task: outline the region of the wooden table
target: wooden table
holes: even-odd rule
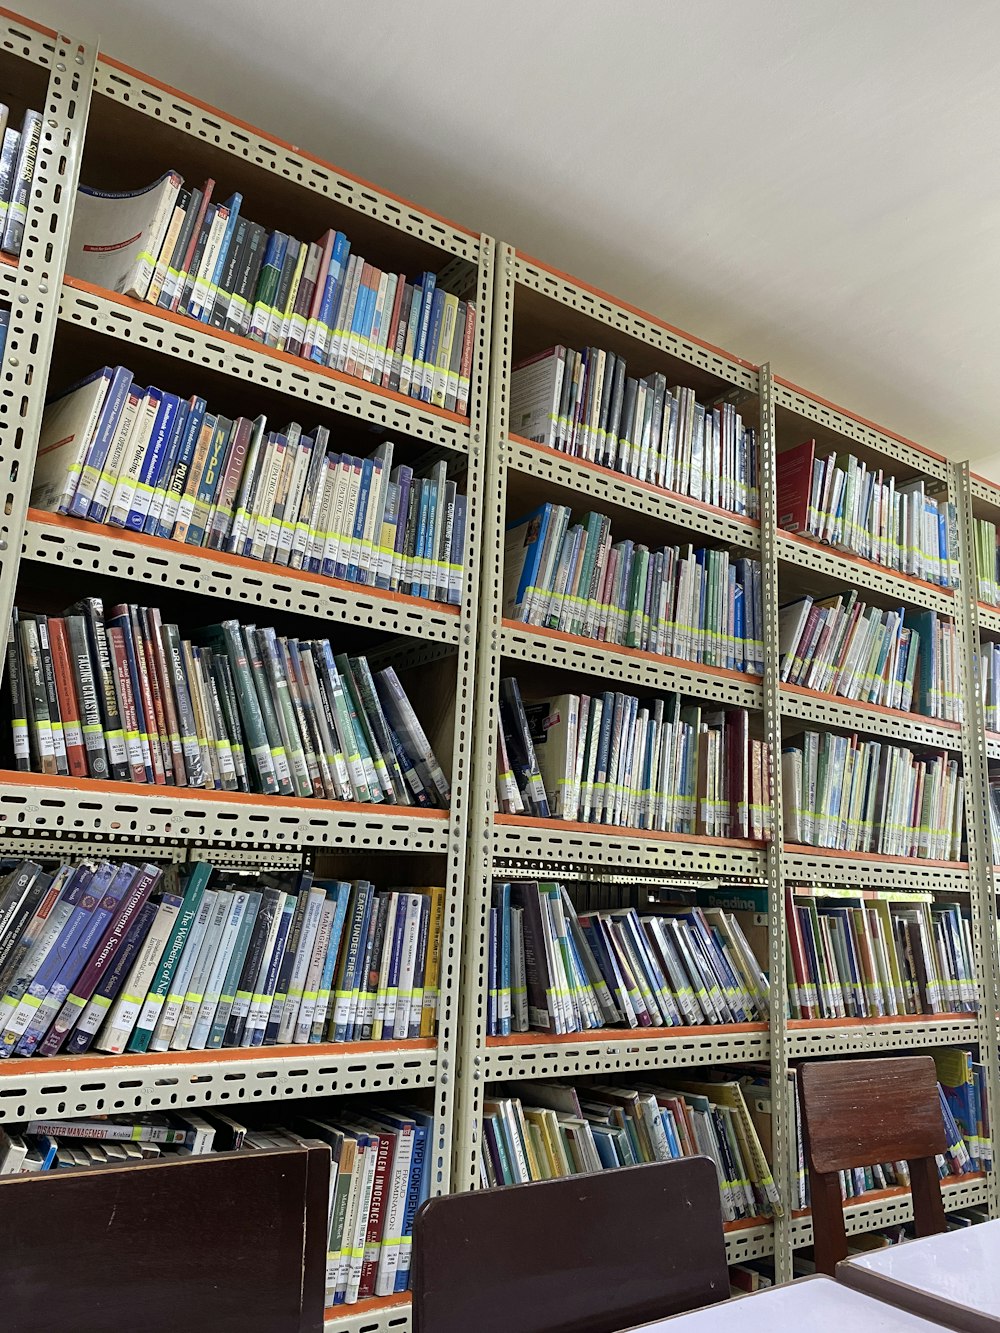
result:
[[[703,1333],[785,1333],[940,1333],[941,1325],[867,1296],[825,1276],[815,1276],[787,1285],[768,1289],[718,1305],[640,1326],[630,1333]]]
[[[837,1280],[858,1291],[964,1333],[998,1333],[1000,1329],[1000,1221],[994,1220],[893,1246],[841,1262],[837,1268]]]

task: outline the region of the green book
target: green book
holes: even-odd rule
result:
[[[206,888],[213,871],[212,865],[206,862],[196,862],[191,870],[181,907],[160,963],[154,982],[147,995],[127,1048],[128,1053],[143,1053],[147,1051],[160,1014]]]

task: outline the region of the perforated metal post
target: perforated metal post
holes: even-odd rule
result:
[[[14,600],[23,531],[43,410],[72,214],[87,122],[95,58],[95,49],[60,35],[54,43],[20,256],[13,284],[10,319],[0,380],[0,470],[3,488],[0,510],[0,625],[5,636]]]
[[[774,1224],[775,1281],[784,1283],[792,1278],[791,1209],[791,1182],[788,1169],[789,1137],[793,1128],[793,1110],[788,1081],[786,954],[786,932],[784,890],[780,685],[776,459],[774,386],[769,364],[760,370],[760,417],[761,573],[764,637],[764,727],[770,765],[772,833],[766,856],[769,928],[771,1118],[773,1175],[782,1203],[782,1212]]]
[[[484,236],[481,241],[477,291],[477,324],[470,399],[470,442],[467,492],[466,563],[458,640],[457,687],[449,826],[448,877],[442,946],[438,1031],[438,1072],[436,1086],[436,1161],[431,1193],[446,1193],[450,1189],[453,1146],[456,1136],[456,1101],[458,1093],[458,1056],[463,978],[461,964],[466,888],[467,844],[478,817],[475,795],[476,648],[480,622],[480,565],[483,549],[483,533],[492,531],[491,492],[487,484],[487,452],[485,447],[492,326],[495,242]]]
[[[503,531],[505,526],[507,401],[513,307],[513,252],[510,246],[497,244],[490,363],[490,397],[485,439],[484,491],[482,508],[480,590],[475,673],[476,721],[470,744],[473,758],[472,796],[469,813],[466,870],[466,909],[462,956],[462,997],[459,1046],[459,1082],[454,1140],[453,1189],[468,1190],[479,1184],[480,1123],[485,1065],[485,1041],[488,917],[492,881],[493,823],[500,658],[499,620],[501,605]]]
[[[961,589],[955,606],[961,649],[960,697],[964,700],[962,729],[972,929],[980,1010],[980,1058],[986,1069],[988,1106],[991,1122],[995,1124],[1000,1102],[1000,1054],[998,1050],[997,1015],[1000,1010],[1000,963],[998,959],[997,906],[990,823],[985,711],[978,659],[980,640],[975,537],[971,487],[968,463],[952,465],[950,486],[958,514]],[[996,1168],[987,1175],[987,1198],[990,1217],[1000,1216],[1000,1182]]]

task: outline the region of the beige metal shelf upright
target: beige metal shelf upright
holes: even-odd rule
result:
[[[433,1096],[437,1135],[429,1153],[432,1194],[450,1188],[456,1030],[473,721],[488,373],[492,319],[494,242],[381,190],[97,52],[3,11],[0,15],[0,95],[17,108],[44,105],[43,130],[20,263],[0,265],[0,301],[12,310],[0,395],[0,470],[8,482],[0,528],[0,615],[7,624],[23,570],[36,586],[63,571],[133,584],[135,601],[183,593],[190,612],[227,600],[245,617],[277,612],[321,634],[348,634],[380,661],[436,673],[420,694],[439,722],[440,756],[449,762],[453,796],[447,813],[92,782],[74,784],[33,774],[0,773],[0,851],[49,856],[138,851],[178,861],[199,853],[227,865],[299,866],[319,855],[374,878],[372,857],[393,857],[395,883],[412,873],[447,886],[437,1040],[137,1056],[5,1061],[0,1068],[0,1125],[30,1118],[423,1089]],[[55,348],[55,376],[117,360],[150,377],[290,417],[307,410],[354,439],[372,430],[409,440],[422,457],[446,457],[450,476],[464,476],[468,496],[467,561],[461,604],[456,609],[28,510],[32,466]],[[467,419],[66,277],[65,259],[81,162],[85,179],[106,188],[135,188],[172,166],[189,180],[211,175],[245,194],[245,212],[266,224],[316,236],[333,224],[376,261],[412,272],[431,267],[478,304]],[[407,1296],[328,1310],[328,1333],[395,1333],[410,1327]]]

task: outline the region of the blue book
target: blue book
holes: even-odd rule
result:
[[[410,1114],[399,1115],[379,1108],[373,1113],[377,1123],[386,1125],[399,1136],[411,1133],[413,1142],[408,1174],[404,1190],[404,1200],[398,1265],[394,1279],[393,1294],[408,1290],[412,1259],[412,1240],[413,1220],[420,1201],[420,1192],[425,1172],[427,1138],[431,1130],[426,1123],[417,1120]]]
[[[409,396],[421,399],[424,373],[424,361],[430,328],[432,308],[437,275],[425,271],[418,280],[417,285],[420,292],[419,312],[413,354],[413,369]]]
[[[385,1018],[382,1033],[382,1040],[388,1040],[392,1038],[401,1039],[407,1037],[407,1030],[401,1027],[401,1016],[397,999],[398,987],[402,966],[404,945],[407,932],[407,924],[410,911],[410,895],[400,893],[395,917],[393,935],[391,943],[388,982],[389,999],[386,1004]],[[387,939],[385,947],[390,947],[390,943]]]
[[[424,339],[424,347],[420,359],[423,363],[423,375],[420,382],[420,403],[429,403],[431,399],[431,383],[435,369],[435,358],[437,354],[437,346],[441,338],[441,325],[444,319],[444,292],[438,287],[431,297],[431,306]],[[424,332],[423,312],[421,312],[420,331]]]
[[[185,488],[207,407],[206,399],[194,395],[190,402],[183,433],[179,442],[176,457],[168,473],[163,480],[164,502],[157,520],[155,535],[165,539],[171,539],[178,505]]]
[[[510,882],[503,882],[495,890],[499,897],[498,912],[500,927],[500,943],[498,963],[500,1000],[499,1025],[499,1035],[506,1036],[511,1034],[511,933],[512,927]]]
[[[215,267],[210,279],[207,297],[204,305],[196,311],[192,311],[193,316],[203,322],[209,322],[214,311],[215,301],[225,270],[229,250],[236,228],[243,200],[242,194],[235,191],[223,205],[230,211],[216,260]]]
[[[41,1134],[39,1135],[26,1135],[25,1138],[30,1148],[34,1150],[40,1162],[35,1168],[36,1171],[47,1171],[53,1166],[58,1152],[58,1141],[47,1135]]]
[[[434,495],[436,488],[431,478],[422,478],[420,487],[416,551],[419,560],[418,569],[421,575],[418,588],[414,588],[414,594],[424,597],[430,597],[432,584],[431,559],[431,542],[430,531],[436,506]]]
[[[261,988],[254,996],[249,1017],[255,1023],[249,1034],[249,1041],[244,1043],[252,1047],[263,1046],[267,1026],[266,1022],[284,955],[296,902],[296,895],[286,892],[273,948],[269,957]],[[263,1014],[259,1012],[262,1006]]]
[[[494,906],[489,909],[488,934],[488,945],[487,1032],[488,1036],[500,1035],[499,1022],[500,994],[500,985],[498,971],[498,952],[497,937],[499,926],[499,910]]]
[[[361,461],[361,476],[351,534],[351,542],[346,565],[346,573],[336,577],[345,577],[348,581],[355,582],[359,581],[359,562],[361,551],[361,543],[365,527],[368,507],[371,495],[374,463],[370,456]],[[336,566],[340,568],[340,560]]]
[[[611,692],[605,692],[602,697],[603,705],[596,760],[593,805],[594,822],[605,822],[603,814],[607,798],[608,778],[608,768],[611,748],[613,724],[616,707],[615,695]]]
[[[531,592],[535,589],[546,535],[549,525],[553,521],[554,505],[543,503],[527,514],[507,525],[506,530],[505,548],[512,566],[518,557],[514,553],[514,538],[510,535],[523,528],[524,533],[520,548],[524,551],[516,590],[511,605],[504,607],[504,613],[514,618],[523,618],[523,610]]]
[[[225,466],[233,433],[233,420],[220,414],[216,419],[209,448],[206,455],[201,477],[198,483],[195,501],[184,544],[199,546],[203,544],[212,508]]]
[[[154,474],[150,478],[150,484],[153,490],[148,513],[143,525],[143,532],[149,535],[155,535],[166,497],[166,486],[172,475],[177,456],[183,440],[192,405],[187,401],[179,401],[177,410],[166,446],[162,452]]]
[[[15,1056],[30,1056],[37,1049],[98,944],[117,906],[139,872],[136,867],[125,863],[117,868],[103,862],[92,880],[88,896],[94,903],[73,946],[66,954],[60,970],[42,998],[35,989],[38,978],[29,987],[28,994],[41,1000],[18,1042],[14,1049]]]
[[[174,420],[181,400],[178,395],[164,392],[161,397],[151,434],[124,525],[127,530],[142,532],[152,499],[153,489],[150,479],[158,472],[163,453],[169,440]]]
[[[345,881],[334,881],[329,883],[317,882],[320,886],[326,888],[328,899],[335,901],[335,910],[328,947],[322,971],[314,1018],[309,1039],[311,1043],[321,1043],[325,1038],[327,1023],[330,1013],[334,972],[340,955],[340,948],[350,900],[351,884]]]
[[[118,365],[110,371],[110,381],[92,438],[85,457],[76,489],[67,511],[72,516],[86,519],[107,456],[109,447],[133,379],[132,372]]]
[[[2,366],[3,358],[9,329],[10,313],[9,309],[5,308],[0,308],[0,366]]]
[[[460,492],[455,496],[450,561],[451,565],[458,568],[449,585],[448,603],[455,605],[461,604],[464,581],[466,532],[467,518],[467,496]]]
[[[327,330],[326,345],[328,351],[342,289],[350,254],[350,242],[343,232],[338,231],[335,235],[330,263],[318,311],[317,322]],[[322,344],[318,346],[314,344],[310,351],[310,359],[321,364],[326,364],[327,357]]]

